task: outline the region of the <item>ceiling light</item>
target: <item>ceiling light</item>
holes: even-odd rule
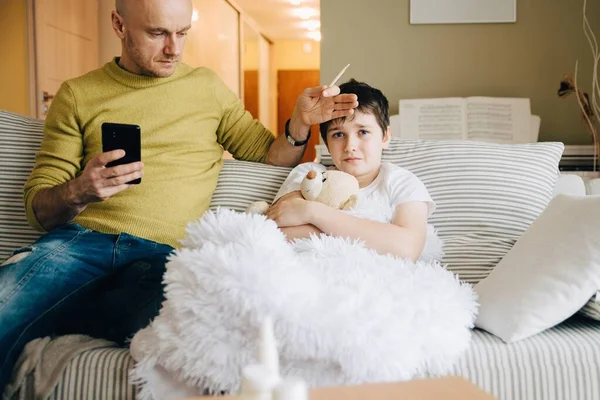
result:
[[[315,31],[313,32],[309,32],[305,35],[308,37],[316,41],[321,41],[321,34],[319,31]]]
[[[313,8],[306,7],[303,7],[299,8],[295,8],[293,11],[294,14],[303,19],[309,19],[317,15],[317,11]]]
[[[305,28],[310,31],[318,30],[320,27],[320,21],[316,20],[307,20],[309,21],[305,21],[301,22],[301,26]]]
[[[295,5],[296,6],[301,4],[301,0],[288,0],[288,1],[291,5]]]
[[[194,22],[198,21],[199,17],[198,12],[194,7],[192,17],[192,22]]]

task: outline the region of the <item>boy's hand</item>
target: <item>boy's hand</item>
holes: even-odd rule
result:
[[[270,206],[272,207],[279,203],[279,202],[287,200],[294,198],[297,198],[304,199],[300,191],[298,190],[296,190],[284,195],[281,197],[274,203]]]
[[[267,218],[271,219],[276,222],[279,228],[294,226],[306,225],[310,223],[310,202],[304,199],[299,191],[294,191],[282,197],[269,208],[266,213]]]

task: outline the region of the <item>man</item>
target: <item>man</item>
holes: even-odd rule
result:
[[[121,342],[147,324],[158,313],[162,296],[161,282],[166,257],[185,235],[185,225],[201,216],[208,207],[222,164],[223,149],[228,150],[235,158],[292,167],[300,160],[311,125],[352,114],[358,104],[354,95],[340,95],[337,87],[308,88],[300,95],[285,134],[277,139],[245,111],[239,100],[210,70],[195,69],[180,63],[187,32],[190,28],[192,6],[190,0],[119,0],[112,16],[113,27],[122,44],[122,55],[100,69],[64,83],[54,99],[46,121],[44,138],[34,168],[26,185],[24,198],[29,222],[35,227],[48,233],[32,246],[20,249],[0,267],[0,389],[5,386],[17,357],[25,344],[34,338],[55,333],[85,333]],[[140,124],[142,135],[142,161],[108,168],[107,163],[125,156],[121,150],[102,153],[101,126],[105,122]],[[142,177],[141,185],[131,185],[126,182]]]

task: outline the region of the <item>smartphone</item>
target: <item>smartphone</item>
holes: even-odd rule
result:
[[[123,158],[110,162],[105,166],[109,167],[141,161],[141,131],[140,126],[131,124],[111,123],[106,122],[102,124],[101,128],[102,132],[102,140],[103,152],[106,152],[119,149],[124,150],[126,154]],[[128,182],[128,184],[138,184],[142,182],[140,178]]]

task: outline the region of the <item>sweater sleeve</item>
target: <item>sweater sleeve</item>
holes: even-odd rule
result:
[[[222,110],[222,117],[217,132],[217,139],[224,149],[232,154],[235,159],[242,160],[260,162],[264,162],[266,158],[268,151],[275,138],[273,134],[268,130],[245,109],[242,103],[236,95],[215,75],[213,87],[217,101],[220,103]]]
[[[71,89],[67,83],[63,83],[52,102],[45,121],[44,134],[40,149],[36,154],[36,159],[34,167],[24,187],[24,201],[29,224],[39,231],[45,230],[36,218],[33,208],[33,199],[40,190],[62,184],[74,178],[80,170],[83,156],[83,140],[77,117],[75,98]]]

